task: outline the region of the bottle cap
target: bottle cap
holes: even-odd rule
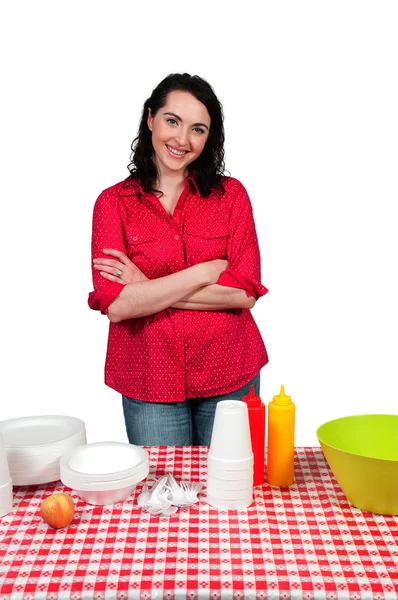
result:
[[[260,397],[255,395],[254,389],[254,385],[251,385],[249,396],[248,394],[241,399],[247,403],[248,407],[256,407],[260,406],[261,402],[261,398]]]
[[[285,395],[284,386],[282,383],[281,387],[280,394],[273,397],[273,401],[277,404],[282,405],[286,405],[291,403],[292,401],[290,396]]]

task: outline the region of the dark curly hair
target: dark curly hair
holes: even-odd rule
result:
[[[202,197],[208,197],[214,188],[218,188],[223,191],[222,182],[225,168],[224,157],[224,140],[223,111],[222,106],[209,83],[198,76],[185,73],[178,73],[169,75],[158,84],[144,104],[137,137],[133,141],[131,147],[132,151],[128,168],[130,175],[126,183],[131,179],[139,179],[144,191],[160,191],[154,189],[157,177],[157,169],[153,157],[154,150],[152,144],[151,133],[147,125],[148,109],[150,107],[152,116],[156,115],[157,111],[166,104],[168,94],[173,91],[185,91],[190,93],[206,106],[211,122],[209,136],[201,153],[188,167],[189,174],[194,176]]]

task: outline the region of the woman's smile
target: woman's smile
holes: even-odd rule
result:
[[[180,159],[184,157],[189,151],[185,150],[179,150],[172,146],[167,144],[165,144],[169,154],[174,158]]]

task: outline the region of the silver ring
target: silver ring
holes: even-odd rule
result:
[[[117,277],[120,278],[122,277],[123,271],[119,269],[117,269],[116,274]]]

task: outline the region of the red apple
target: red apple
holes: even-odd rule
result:
[[[67,527],[72,522],[74,515],[74,504],[73,500],[69,495],[62,493],[58,493],[50,496],[43,500],[40,507],[41,516],[46,523],[55,529]]]

